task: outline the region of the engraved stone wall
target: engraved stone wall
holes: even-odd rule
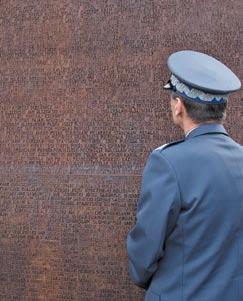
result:
[[[150,151],[160,145],[181,137],[181,132],[172,124],[168,95],[160,87],[169,77],[166,65],[167,56],[176,50],[189,49],[202,51],[219,58],[240,76],[240,0],[211,1],[179,0],[98,0],[94,1],[76,0],[25,0],[2,0],[0,4],[0,59],[1,63],[0,88],[0,301],[31,300],[130,301],[143,300],[143,291],[135,287],[128,278],[125,242],[127,233],[135,219],[135,210],[143,166]],[[234,94],[231,99],[225,126],[234,139],[243,144],[243,109],[240,94]]]

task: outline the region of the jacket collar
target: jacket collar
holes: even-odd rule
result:
[[[185,140],[198,136],[206,134],[212,134],[216,133],[221,134],[228,135],[225,129],[222,124],[216,123],[212,123],[208,124],[203,124],[191,131],[185,138]]]

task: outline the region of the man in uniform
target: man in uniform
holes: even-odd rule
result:
[[[171,78],[164,88],[171,90],[171,108],[174,123],[182,128],[185,134],[185,139],[165,145],[154,150],[149,157],[143,175],[140,196],[138,203],[135,225],[129,233],[127,239],[127,248],[129,260],[129,275],[136,285],[146,289],[145,301],[243,301],[243,147],[229,137],[222,124],[224,119],[229,94],[240,89],[241,83],[234,73],[222,63],[208,55],[193,51],[179,51],[171,55],[168,60],[168,66],[171,72]]]

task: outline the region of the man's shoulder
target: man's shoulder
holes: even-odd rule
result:
[[[168,149],[168,151],[172,151],[176,148],[174,147],[179,145],[181,146],[185,140],[183,139],[175,141],[168,143],[164,144],[154,149],[155,152],[165,152],[166,149],[166,153]]]

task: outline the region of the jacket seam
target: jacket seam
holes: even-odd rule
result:
[[[184,301],[184,269],[185,263],[184,265],[185,259],[185,241],[184,228],[184,224],[182,219],[181,232],[182,230],[182,276],[181,297],[181,301]],[[179,194],[180,207],[182,208],[182,195],[179,183],[177,174],[174,167],[170,161],[162,154],[163,149],[161,150],[159,150],[159,152],[166,162],[167,162],[171,169],[175,177],[176,181],[176,183]]]

